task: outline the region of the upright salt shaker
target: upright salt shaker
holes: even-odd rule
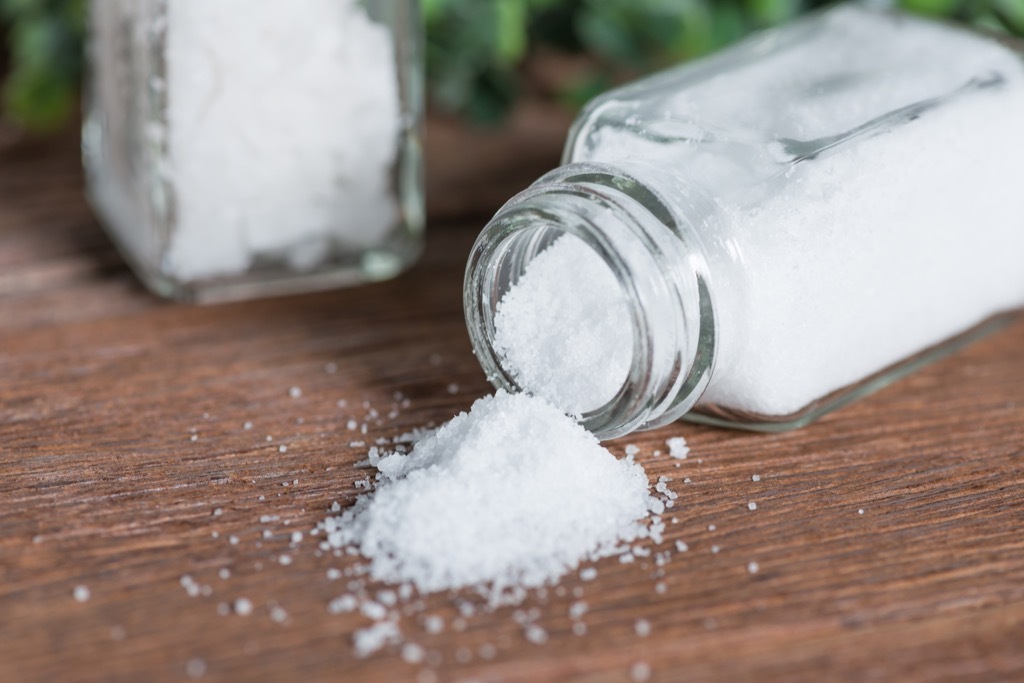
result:
[[[210,301],[299,292],[392,277],[410,264],[420,252],[424,222],[420,138],[423,80],[422,31],[417,0],[294,0],[290,2],[250,2],[246,0],[92,0],[89,11],[88,70],[83,145],[88,195],[100,220],[142,281],[158,294],[183,300]]]
[[[466,273],[464,310],[476,353],[494,385],[547,395],[604,439],[686,417],[722,425],[774,431],[800,426],[954,347],[1024,304],[1024,63],[1020,50],[963,29],[861,5],[844,5],[768,31],[716,55],[609,92],[593,101],[577,120],[565,148],[564,164],[502,207],[477,240]],[[528,304],[555,323],[528,335],[502,329],[502,311],[524,306],[525,294],[544,287]],[[605,271],[613,291],[603,306],[575,253],[587,252]],[[571,347],[538,365],[537,358],[550,353],[549,335],[568,335],[597,349],[588,357]],[[611,321],[591,330],[574,328],[600,316],[578,314],[583,301]],[[586,391],[588,375],[611,377],[610,392]],[[575,406],[558,391],[574,381],[580,386]],[[616,342],[607,331],[629,330]]]

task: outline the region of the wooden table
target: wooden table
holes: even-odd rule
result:
[[[317,555],[308,537],[292,549],[288,534],[313,528],[334,501],[351,504],[365,451],[345,424],[378,409],[366,438],[387,437],[450,417],[490,389],[469,350],[460,305],[461,273],[475,225],[434,225],[427,255],[415,271],[395,281],[359,289],[205,308],[158,302],[139,287],[100,231],[83,202],[74,145],[68,141],[45,145],[11,145],[0,154],[0,681],[173,681],[201,675],[209,681],[630,681],[650,671],[650,681],[1024,680],[1024,321],[796,434],[757,435],[682,424],[612,442],[615,453],[634,443],[651,477],[670,476],[680,496],[665,548],[684,539],[690,551],[675,553],[659,579],[653,561],[600,561],[595,582],[566,577],[560,590],[526,601],[550,637],[546,644],[529,643],[509,608],[458,623],[451,595],[427,597],[426,613],[443,615],[447,628],[431,636],[414,617],[401,624],[406,637],[424,646],[437,666],[409,666],[392,647],[363,660],[353,657],[350,635],[368,622],[360,615],[330,615],[325,606],[344,589],[324,574],[337,560]],[[676,434],[686,436],[694,454],[679,467],[651,452]],[[586,636],[574,635],[568,609],[580,598],[588,603]],[[218,614],[243,595],[256,606],[250,617]],[[210,593],[190,598],[180,582],[185,574]],[[397,391],[410,402],[390,418]],[[650,635],[637,636],[637,619],[649,621]],[[73,599],[75,586],[88,587],[88,601]]]

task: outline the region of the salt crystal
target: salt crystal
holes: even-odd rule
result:
[[[675,545],[677,551],[682,552],[686,552],[689,548],[686,542],[676,540]]]
[[[91,591],[86,585],[77,585],[73,590],[73,596],[74,600],[80,603],[87,602],[91,597]]]
[[[300,398],[302,395],[302,391],[300,387],[294,386],[289,389],[289,394],[291,398],[296,399]]]
[[[281,565],[286,566],[292,564],[292,557],[286,554],[283,554],[278,557],[278,561]]]
[[[633,444],[629,444],[625,446],[624,451],[626,455],[631,457],[637,455],[640,451],[639,447]]]
[[[424,628],[428,634],[435,635],[441,633],[444,629],[444,621],[442,617],[435,615],[430,615],[424,618]]]
[[[753,474],[755,475],[752,475],[751,479],[753,482],[757,482],[761,481],[761,475],[757,474]]]
[[[589,567],[581,570],[579,574],[581,580],[585,581],[589,581],[593,580],[597,577],[598,573],[596,569],[597,568]]]
[[[186,663],[185,672],[188,677],[194,679],[201,678],[206,674],[207,668],[206,662],[200,658],[193,658]]]
[[[400,636],[400,632],[396,623],[388,621],[381,621],[369,627],[356,631],[353,637],[355,653],[357,657],[365,657],[376,652],[388,644],[397,642]]]
[[[425,650],[419,645],[412,643],[405,643],[401,650],[401,656],[404,661],[409,664],[416,664],[420,663],[424,660]]]
[[[665,442],[669,449],[669,456],[675,459],[686,459],[690,453],[689,448],[684,438],[682,437],[672,437]]]
[[[326,578],[329,580],[337,580],[342,577],[342,573],[339,569],[335,568],[328,568],[326,572]]]
[[[349,594],[337,597],[328,603],[327,611],[331,614],[335,614],[348,613],[354,611],[359,605],[357,598]]]
[[[249,430],[253,429],[254,424],[250,421],[247,421],[243,423],[243,429],[245,430]]]
[[[578,621],[572,624],[572,632],[576,635],[581,637],[586,635],[588,629],[586,623]]]
[[[752,511],[756,510],[758,506],[756,502],[753,501],[749,501],[747,505],[748,509]]]
[[[273,606],[270,611],[270,619],[276,623],[283,623],[287,621],[288,615],[287,611],[283,607],[279,606]]]
[[[281,453],[286,453],[288,449],[287,445],[282,444],[278,447],[278,451]]]
[[[630,678],[636,683],[645,683],[650,679],[652,672],[650,665],[645,662],[635,662],[630,668]]]
[[[525,628],[524,635],[527,641],[538,645],[546,643],[548,639],[548,634],[546,630],[535,624],[530,624]]]
[[[235,614],[245,617],[252,614],[254,607],[252,602],[245,597],[236,599],[233,606]]]
[[[370,601],[365,601],[360,606],[360,612],[365,616],[376,621],[384,619],[387,615],[387,609],[382,605],[378,603]]]
[[[748,573],[755,574],[759,572],[759,564],[755,561],[750,561],[747,566]]]
[[[651,632],[651,625],[649,621],[645,619],[637,619],[634,625],[634,630],[637,636],[642,637],[647,637]]]

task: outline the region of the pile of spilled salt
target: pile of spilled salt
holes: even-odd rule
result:
[[[495,349],[504,358],[503,366],[522,387],[549,400],[570,414],[581,415],[610,401],[625,382],[632,357],[632,326],[624,294],[613,272],[599,256],[576,237],[565,235],[533,259],[515,286],[505,294],[498,306],[495,318]]]
[[[376,492],[362,496],[351,509],[320,524],[328,548],[354,547],[370,561],[370,577],[393,584],[412,584],[422,593],[469,587],[476,588],[494,604],[521,601],[526,589],[552,584],[583,561],[625,552],[622,545],[645,537],[659,542],[664,525],[658,516],[666,505],[648,493],[648,479],[642,467],[630,458],[619,460],[571,418],[542,398],[500,391],[477,401],[469,413],[462,414],[416,444],[410,453],[371,454],[371,462],[379,471]]]
[[[398,152],[401,121],[393,39],[388,28],[372,20],[358,0],[300,0],[290,3],[237,0],[173,0],[166,8],[166,53],[167,129],[153,123],[149,135],[166,141],[169,159],[166,171],[174,192],[177,227],[171,233],[167,266],[178,278],[195,279],[241,273],[259,262],[279,261],[296,271],[316,268],[336,250],[352,252],[379,244],[398,221],[396,205],[391,196],[391,169]]]

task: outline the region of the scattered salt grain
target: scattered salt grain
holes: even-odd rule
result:
[[[588,567],[581,570],[579,574],[581,580],[586,581],[590,581],[595,580],[598,574],[597,569],[592,567]]]
[[[432,635],[440,634],[444,629],[444,622],[443,618],[437,615],[430,615],[425,617],[423,623],[425,631]]]
[[[419,645],[412,643],[405,643],[401,650],[401,656],[404,661],[409,664],[419,664],[424,660],[425,654],[425,650]]]
[[[278,557],[278,562],[283,566],[287,566],[292,564],[292,556],[285,554],[283,554]]]
[[[289,389],[289,394],[291,398],[296,399],[300,398],[302,395],[302,391],[300,387],[294,386]]]
[[[388,621],[380,621],[366,628],[356,631],[353,637],[354,650],[357,657],[366,657],[376,652],[388,644],[397,642],[400,637],[400,632],[396,623]]]
[[[637,636],[642,637],[646,637],[650,635],[651,631],[651,625],[649,621],[645,619],[637,619],[634,625],[634,630]]]
[[[281,444],[278,448],[279,453],[286,453],[288,449],[287,445]]]
[[[645,662],[635,662],[630,668],[630,676],[634,683],[645,683],[650,679],[652,672],[650,665]]]
[[[757,503],[753,501],[749,501],[747,505],[748,510],[752,511],[757,510]]]
[[[759,565],[757,561],[752,561],[748,563],[747,568],[748,573],[755,574],[759,572]]]
[[[548,634],[546,630],[535,624],[528,624],[524,631],[524,636],[528,642],[538,645],[542,645],[548,641]]]
[[[331,614],[339,614],[353,612],[359,605],[357,598],[349,594],[337,597],[328,603],[327,611]]]
[[[73,590],[73,596],[74,600],[80,603],[87,602],[91,597],[91,591],[86,585],[77,585]]]
[[[680,540],[675,541],[675,546],[678,552],[687,552],[689,549],[688,544]]]
[[[190,678],[196,679],[201,678],[206,674],[207,668],[206,662],[200,658],[193,658],[186,663],[185,670],[186,675]]]
[[[858,515],[862,515],[865,513],[864,509],[858,509]]]
[[[689,448],[684,438],[682,437],[672,437],[665,441],[669,449],[669,454],[671,458],[678,459],[686,459],[690,453]]]
[[[761,475],[757,474],[753,474],[755,475],[752,475],[751,480],[754,482],[760,482],[761,480]]]
[[[640,450],[635,444],[629,444],[625,446],[624,452],[627,456],[631,457],[639,454]]]
[[[235,600],[233,607],[234,613],[239,616],[246,617],[252,614],[254,607],[252,602],[248,599],[243,597]]]

